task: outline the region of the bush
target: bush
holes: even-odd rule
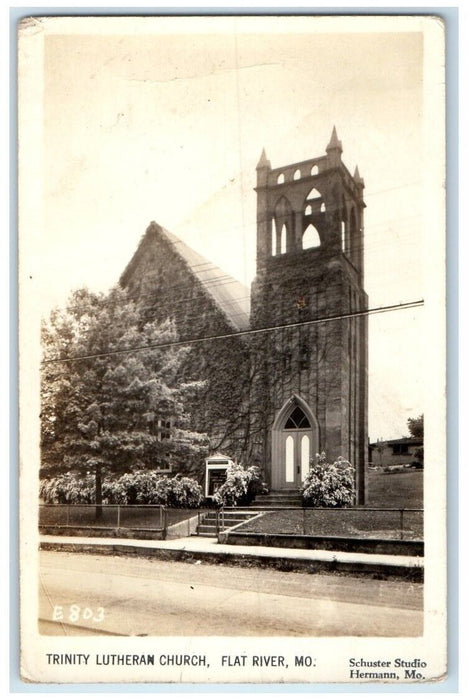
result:
[[[45,503],[62,504],[87,504],[94,503],[95,499],[95,479],[93,475],[87,475],[83,476],[72,473],[68,473],[49,479],[41,479],[40,484],[39,494]]]
[[[355,470],[348,461],[340,457],[332,464],[327,463],[325,452],[316,456],[316,464],[311,462],[310,470],[301,488],[302,496],[304,505],[319,507],[342,507],[354,504],[355,486],[354,478]]]
[[[195,508],[199,506],[203,498],[202,487],[193,479],[177,475],[171,478],[164,476],[153,470],[141,470],[123,474],[118,478],[104,477],[102,483],[102,502],[105,506],[109,504],[132,505],[139,504],[162,505],[184,508]],[[51,479],[42,479],[40,483],[40,495],[46,503],[80,504],[95,503],[95,475],[82,475],[74,473],[67,473]]]
[[[220,488],[216,490],[213,496],[213,500],[219,505],[247,505],[251,503],[257,493],[260,493],[263,489],[263,483],[261,479],[260,467],[252,466],[246,468],[241,465],[234,465],[227,468],[226,479]]]

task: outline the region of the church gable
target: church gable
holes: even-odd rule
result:
[[[169,317],[176,321],[181,339],[247,330],[249,323],[249,290],[244,286],[162,227],[153,222],[148,228],[135,254],[121,277],[120,282],[139,302],[144,315],[162,321]]]

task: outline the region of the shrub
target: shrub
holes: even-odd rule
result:
[[[355,470],[348,461],[340,457],[332,464],[327,463],[325,452],[316,456],[316,464],[311,462],[310,470],[301,488],[303,503],[310,506],[321,507],[342,507],[354,504],[355,487],[354,478]]]
[[[216,490],[213,496],[213,500],[219,505],[248,505],[263,488],[261,477],[260,467],[252,466],[246,468],[241,465],[234,465],[227,468],[225,482]]]
[[[171,478],[163,475],[153,470],[140,470],[123,474],[118,478],[105,477],[102,482],[102,501],[104,505],[110,504],[131,505],[138,504],[167,505],[172,507],[195,508],[199,506],[203,498],[202,490],[198,482],[193,479],[177,475]],[[40,483],[40,495],[46,503],[81,504],[95,504],[95,480],[94,475],[84,475],[73,473],[67,473],[51,479],[42,479]]]
[[[95,499],[95,480],[93,475],[87,475],[83,476],[71,472],[49,479],[41,479],[40,484],[39,494],[45,503],[58,504],[85,504],[94,503]]]
[[[167,505],[174,507],[185,508],[196,508],[202,503],[203,497],[203,492],[201,486],[192,478],[176,475],[177,476],[169,480],[168,497]]]

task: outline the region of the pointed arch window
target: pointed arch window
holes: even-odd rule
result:
[[[311,169],[311,176],[314,176],[318,174],[319,170],[317,165],[313,165]]]
[[[300,169],[296,169],[295,173],[294,171],[293,179],[295,180],[299,180],[301,177],[301,173]]]
[[[287,232],[286,226],[284,223],[281,229],[280,244],[280,253],[282,254],[286,253]]]
[[[312,213],[312,206],[309,204],[308,204],[305,209],[305,214],[306,216],[310,216]]]
[[[283,184],[285,180],[284,174],[282,173],[278,175],[277,180],[277,184]]]
[[[305,249],[314,248],[320,247],[321,243],[319,234],[317,230],[313,225],[314,224],[309,224],[304,232],[302,240],[302,247],[305,251]]]
[[[272,256],[278,255],[277,254],[277,238],[276,223],[274,219],[273,219],[272,223],[271,240],[271,250]]]
[[[306,429],[311,427],[310,422],[308,418],[304,412],[297,404],[289,416],[285,424],[285,429]]]
[[[322,196],[318,190],[315,187],[311,189],[306,199],[308,200],[315,199],[323,197]]]

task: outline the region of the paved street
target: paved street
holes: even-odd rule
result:
[[[65,635],[86,634],[152,635],[307,636],[415,636],[422,633],[422,585],[397,581],[384,581],[327,574],[288,573],[258,568],[244,568],[196,563],[168,562],[127,557],[68,553],[47,551],[40,554],[40,629],[43,634]]]

